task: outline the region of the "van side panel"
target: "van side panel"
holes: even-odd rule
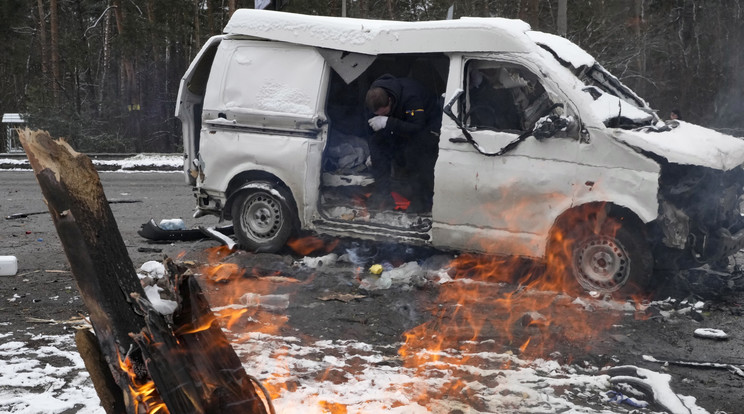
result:
[[[199,161],[202,169],[196,186],[224,204],[228,186],[235,177],[243,172],[260,171],[274,175],[288,186],[298,206],[301,220],[307,213],[303,207],[314,206],[316,201],[307,199],[307,188],[318,188],[320,159],[325,141],[326,129],[323,125],[326,81],[325,61],[314,48],[270,42],[239,39],[226,39],[220,44],[210,76],[202,114],[201,146]]]

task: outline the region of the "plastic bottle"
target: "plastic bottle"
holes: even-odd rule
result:
[[[17,262],[17,258],[14,256],[0,256],[0,276],[12,276],[16,274],[18,269]]]
[[[245,293],[240,299],[240,303],[246,307],[260,307],[267,310],[283,310],[288,308],[289,304],[289,294],[276,294],[262,295],[254,293]]]

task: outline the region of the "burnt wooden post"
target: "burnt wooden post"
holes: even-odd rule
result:
[[[254,382],[245,372],[237,356],[217,323],[195,279],[181,274],[170,274],[179,305],[174,315],[160,315],[148,302],[104,193],[97,171],[88,157],[75,151],[63,140],[53,140],[46,131],[32,131],[26,128],[19,136],[40,186],[70,265],[72,273],[90,316],[97,342],[89,336],[79,336],[76,341],[107,413],[120,413],[123,406],[131,414],[139,410],[130,388],[141,386],[140,382],[152,381],[159,397],[171,413],[266,413],[266,409],[254,387]],[[206,320],[211,322],[204,330],[192,334],[193,323]],[[132,369],[125,370],[120,363],[126,358]],[[168,267],[171,272],[179,270],[171,262]],[[111,375],[119,389],[113,386],[107,375]],[[107,366],[99,370],[102,359]]]

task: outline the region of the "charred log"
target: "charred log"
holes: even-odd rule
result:
[[[195,280],[185,275],[170,261],[169,266],[179,306],[174,315],[164,315],[156,311],[147,300],[108,203],[96,170],[88,157],[74,151],[64,140],[54,141],[47,132],[25,130],[20,132],[20,139],[40,186],[69,262],[73,276],[90,315],[96,339],[80,336],[81,351],[98,393],[108,412],[122,412],[122,404],[129,414],[140,413],[143,403],[148,413],[165,407],[170,413],[267,413],[263,403],[211,311]]]

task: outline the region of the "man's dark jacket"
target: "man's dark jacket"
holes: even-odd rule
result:
[[[418,81],[408,78],[398,78],[386,73],[372,83],[371,88],[378,87],[385,89],[392,98],[393,102],[386,127],[382,132],[407,137],[413,137],[424,131],[431,131],[438,134],[441,127],[442,110],[439,100],[434,94],[422,86]]]

